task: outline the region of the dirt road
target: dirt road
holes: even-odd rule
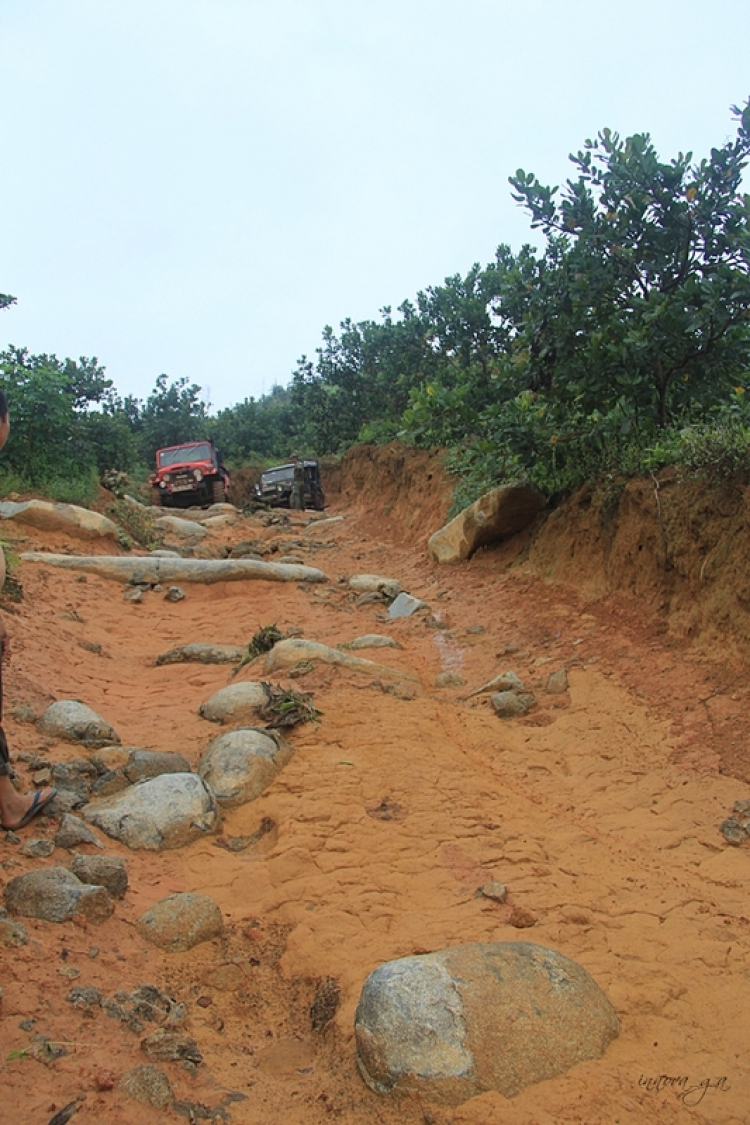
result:
[[[330,513],[344,520],[305,529],[303,516],[284,529],[244,522],[211,536],[217,544],[260,536],[302,542],[296,552],[330,576],[328,585],[305,587],[258,582],[186,587],[186,599],[173,605],[154,592],[134,606],[115,582],[22,564],[23,601],[5,617],[15,645],[7,683],[7,732],[24,787],[31,783],[28,759],[35,754],[53,763],[81,755],[74,746],[42,740],[34,725],[13,719],[23,704],[38,713],[53,699],[80,698],[112,723],[125,745],[182,752],[194,765],[217,730],[198,716],[198,706],[229,680],[226,666],[153,665],[158,653],[197,640],[243,645],[265,623],[335,646],[366,633],[388,633],[402,647],[362,653],[417,677],[413,689],[396,690],[358,674],[320,665],[302,679],[278,681],[313,693],[321,720],[290,732],[296,753],[264,796],[224,817],[226,836],[251,835],[267,817],[275,827],[250,849],[232,854],[208,839],[182,850],[153,855],[107,844],[127,862],[131,889],[110,920],[100,926],[27,922],[29,945],[2,951],[3,1120],[36,1125],[79,1098],[74,1124],[147,1125],[171,1115],[127,1098],[117,1085],[122,1074],[146,1060],[139,1033],[101,1008],[77,1009],[66,999],[73,985],[95,985],[106,997],[152,983],[187,1005],[188,1024],[204,1060],[197,1068],[163,1063],[184,1119],[205,1119],[217,1110],[239,1125],[315,1125],[332,1120],[361,1125],[685,1122],[745,1123],[750,1084],[746,1039],[750,933],[747,893],[750,847],[729,847],[718,826],[750,786],[720,772],[722,722],[737,730],[747,716],[747,676],[710,655],[671,644],[654,617],[622,597],[585,605],[571,588],[552,586],[488,550],[461,568],[440,570],[427,561],[422,534],[390,531],[387,517],[342,503]],[[363,980],[382,961],[464,942],[529,940],[557,950],[586,967],[618,1010],[622,1033],[603,1057],[508,1100],[489,1092],[456,1109],[380,1098],[363,1085],[354,1062],[353,1017]],[[167,956],[140,939],[133,923],[148,905],[179,889],[213,895],[225,916],[225,938]],[[354,573],[389,574],[430,607],[426,613],[387,623],[383,604],[357,606],[345,582]],[[531,715],[504,722],[474,689],[504,670],[515,670],[540,701]],[[341,1005],[326,1029],[313,1031],[309,1011],[317,989],[329,977],[340,985]],[[4,880],[36,866],[69,862],[65,851],[34,861],[0,839]],[[3,529],[15,549],[81,550],[63,536]],[[508,885],[508,902],[502,905],[476,894],[491,879]],[[562,695],[545,692],[548,675],[565,667],[571,688]],[[66,1050],[57,1060],[33,1058],[38,1035]],[[56,824],[38,820],[22,836],[54,835]],[[465,685],[437,689],[436,677],[449,670]],[[252,664],[239,677],[262,679]]]

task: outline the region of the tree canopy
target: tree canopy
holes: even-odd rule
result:
[[[510,179],[512,193],[544,240],[540,249],[526,244],[517,253],[501,244],[491,262],[449,277],[373,319],[325,327],[314,359],[300,358],[289,386],[211,414],[198,385],[161,374],[146,402],[120,397],[96,359],[62,360],[12,347],[0,354],[0,369],[14,416],[6,463],[31,480],[83,466],[89,471],[148,463],[158,447],[205,436],[214,437],[230,464],[287,457],[292,448],[311,453],[339,452],[358,440],[385,441],[397,435],[413,442],[453,447],[455,465],[484,484],[513,475],[535,479],[548,489],[567,487],[638,450],[641,466],[667,456],[675,435],[711,422],[739,426],[736,444],[747,446],[750,418],[745,392],[750,358],[750,196],[742,192],[742,177],[750,155],[750,104],[733,110],[737,134],[696,161],[690,151],[662,161],[647,133],[624,138],[606,128],[570,157],[575,173],[560,187],[549,187],[521,168]],[[0,310],[16,299],[0,294]]]

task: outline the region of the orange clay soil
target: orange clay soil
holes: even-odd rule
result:
[[[269,622],[333,646],[369,632],[389,633],[402,647],[361,653],[419,677],[415,691],[393,692],[345,669],[318,666],[302,679],[273,681],[314,693],[321,720],[290,731],[296,754],[261,799],[224,815],[225,836],[250,835],[269,817],[275,827],[250,849],[232,854],[211,839],[157,855],[106,843],[128,866],[130,889],[105,925],[57,925],[26,919],[28,946],[2,950],[2,1121],[38,1125],[78,1098],[75,1125],[148,1125],[180,1116],[129,1100],[117,1086],[123,1073],[146,1061],[139,1034],[98,1008],[82,1012],[65,999],[73,985],[95,985],[105,996],[153,983],[187,1006],[187,1027],[204,1058],[193,1074],[178,1063],[162,1063],[185,1120],[206,1120],[216,1108],[239,1125],[309,1125],[336,1120],[354,1125],[535,1125],[558,1123],[746,1122],[750,1079],[746,1034],[750,930],[747,893],[750,847],[728,847],[718,830],[736,800],[748,796],[746,738],[749,703],[745,663],[669,639],[653,609],[621,594],[584,603],[573,587],[544,583],[528,564],[489,549],[458,568],[438,568],[427,559],[424,540],[445,514],[445,489],[420,460],[413,471],[426,488],[419,519],[417,490],[366,504],[340,492],[327,512],[345,519],[301,534],[302,516],[279,529],[248,519],[211,537],[218,546],[257,536],[309,539],[326,545],[303,556],[328,574],[330,584],[305,588],[257,581],[186,587],[186,599],[173,605],[151,591],[140,606],[124,601],[122,585],[22,562],[23,601],[4,603],[14,656],[6,677],[6,728],[23,789],[33,785],[24,757],[36,753],[54,764],[84,755],[78,747],[42,739],[32,724],[18,721],[24,703],[38,713],[53,699],[80,698],[112,723],[125,745],[180,752],[194,764],[219,729],[198,717],[198,705],[230,680],[227,666],[154,665],[156,655],[178,644],[199,641],[242,644]],[[354,1062],[353,1018],[363,980],[382,961],[465,942],[529,940],[560,951],[590,971],[618,1011],[622,1033],[603,1057],[507,1099],[491,1091],[454,1109],[378,1096],[363,1085]],[[213,895],[226,918],[225,936],[185,953],[165,955],[139,938],[134,924],[144,909],[171,892],[186,890]],[[356,607],[341,579],[372,572],[393,576],[430,607],[430,614],[386,624],[383,604]],[[472,689],[510,668],[538,695],[539,707],[526,718],[502,722]],[[14,551],[40,548],[82,553],[80,541],[5,524],[2,532]],[[340,984],[341,1004],[327,1028],[312,1030],[309,1010],[317,988],[328,977]],[[42,865],[68,864],[69,852],[34,861],[0,837],[3,880]],[[67,1052],[49,1064],[30,1055],[35,1036],[44,1036]],[[493,879],[508,885],[506,905],[477,896],[477,888]],[[545,693],[547,676],[565,666],[571,687],[564,696]],[[56,821],[40,817],[20,833],[23,839],[55,835]],[[729,775],[721,769],[725,731],[744,766]],[[459,674],[467,686],[437,689],[434,678],[446,670]],[[252,664],[239,677],[264,678]]]

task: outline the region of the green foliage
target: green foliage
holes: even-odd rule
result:
[[[201,389],[198,385],[189,383],[188,378],[181,378],[167,385],[167,375],[161,374],[156,380],[155,387],[141,411],[138,425],[142,455],[150,464],[157,449],[200,439],[206,436],[207,415],[206,404],[199,398]]]

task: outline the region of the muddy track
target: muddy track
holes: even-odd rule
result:
[[[333,511],[347,518],[319,532],[241,524],[215,537],[301,539],[301,556],[331,578],[324,587],[264,583],[187,586],[186,600],[172,605],[153,592],[133,606],[114,582],[31,566],[20,569],[25,598],[6,619],[14,638],[14,661],[7,679],[8,734],[22,780],[30,785],[28,758],[36,754],[54,763],[80,755],[73,746],[42,741],[33,725],[12,718],[22,703],[38,710],[51,698],[80,698],[112,722],[125,744],[181,752],[194,764],[218,729],[200,719],[197,707],[229,679],[226,667],[153,664],[160,651],[197,640],[239,645],[268,622],[333,646],[371,631],[391,634],[402,647],[363,654],[418,676],[417,687],[399,691],[346,670],[319,665],[301,680],[279,680],[312,692],[322,719],[291,732],[296,754],[263,797],[224,816],[225,835],[250,837],[267,817],[275,826],[244,852],[231,853],[207,839],[175,853],[133,853],[112,842],[106,849],[127,861],[131,889],[110,920],[99,927],[28,921],[29,945],[4,952],[1,1040],[6,1103],[19,1125],[48,1121],[57,1110],[80,1097],[75,1122],[157,1123],[165,1113],[127,1098],[117,1086],[122,1073],[145,1061],[140,1035],[99,1008],[83,1012],[65,1000],[72,985],[94,984],[107,996],[150,982],[188,1006],[188,1027],[204,1058],[196,1070],[163,1063],[184,1118],[206,1106],[236,1123],[405,1123],[704,1122],[746,1122],[745,994],[750,948],[747,893],[750,847],[728,848],[717,827],[749,786],[720,771],[723,731],[740,728],[749,712],[742,664],[717,663],[712,652],[681,648],[638,602],[621,594],[587,603],[570,587],[542,582],[531,566],[489,550],[459,569],[440,570],[427,561],[412,495],[402,512],[395,501],[359,507],[343,496]],[[521,940],[547,945],[584,965],[618,1010],[623,1032],[603,1057],[507,1100],[490,1092],[454,1110],[380,1098],[363,1086],[353,1059],[353,1017],[363,980],[383,960],[463,942]],[[139,939],[133,923],[147,906],[177,889],[212,894],[225,914],[226,936],[185,953],[165,955]],[[429,613],[390,623],[381,604],[357,606],[342,579],[363,571],[390,574],[429,606]],[[506,668],[514,670],[538,697],[538,708],[525,718],[502,722],[472,690]],[[329,977],[339,983],[340,1003],[330,1022],[314,1031],[309,1008]],[[4,876],[69,859],[59,848],[49,860],[27,860],[14,843],[0,842]],[[661,1075],[728,1081],[684,1098],[685,1084],[656,1089],[647,1079]],[[29,533],[14,549],[78,549],[60,536]],[[37,1035],[67,1051],[53,1063],[28,1056]],[[491,879],[508,885],[508,902],[500,905],[476,894]],[[548,674],[565,667],[571,690],[560,696],[545,692]],[[466,686],[437,689],[434,678],[447,669],[461,675]],[[38,822],[23,835],[54,835],[55,824]],[[437,489],[426,505],[446,502]],[[239,677],[260,678],[252,664]]]

